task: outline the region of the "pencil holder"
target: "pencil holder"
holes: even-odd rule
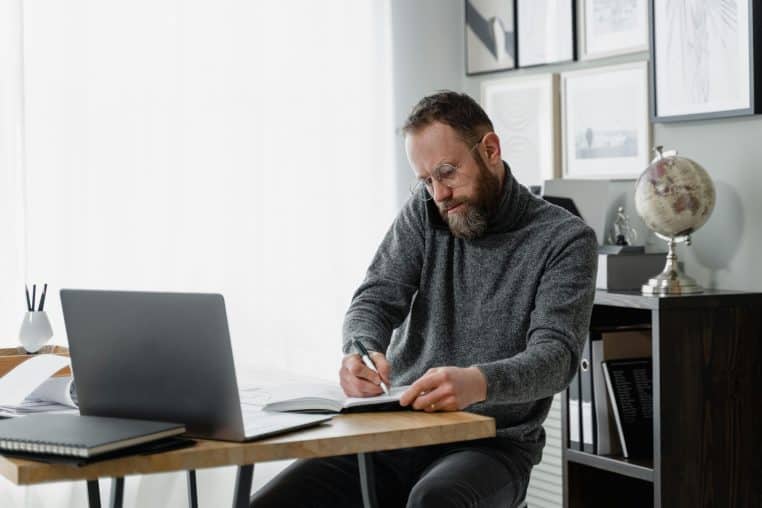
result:
[[[47,314],[43,311],[28,311],[25,315],[20,327],[19,338],[21,344],[28,353],[35,353],[54,335]]]

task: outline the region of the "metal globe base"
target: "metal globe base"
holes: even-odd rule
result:
[[[656,295],[660,296],[665,295],[692,294],[700,293],[705,290],[697,284],[693,278],[683,273],[678,264],[678,260],[676,252],[676,243],[683,241],[690,243],[690,236],[685,236],[678,238],[669,238],[662,235],[656,234],[668,242],[668,252],[666,258],[666,265],[662,272],[654,277],[650,278],[647,284],[642,285],[641,290],[642,294],[649,295]]]

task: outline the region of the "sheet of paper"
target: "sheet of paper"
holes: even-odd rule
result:
[[[79,410],[71,407],[51,402],[31,400],[27,399],[19,405],[9,406],[0,406],[0,417],[14,417],[23,416],[29,414],[45,412],[46,413],[56,413],[79,414]]]
[[[74,399],[73,379],[70,375],[65,377],[52,377],[47,379],[31,393],[28,396],[24,402],[31,401],[37,401],[50,402],[75,408],[79,407]]]
[[[60,369],[69,365],[69,359],[63,356],[48,354],[44,354],[32,358],[23,362],[0,378],[0,405],[8,406],[21,404],[27,396]]]

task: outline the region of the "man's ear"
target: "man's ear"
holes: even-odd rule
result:
[[[496,164],[498,163],[502,165],[502,158],[500,140],[497,134],[493,132],[489,132],[484,137],[483,141],[487,157],[487,163]]]

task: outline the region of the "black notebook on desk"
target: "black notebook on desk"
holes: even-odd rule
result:
[[[185,427],[180,424],[164,422],[66,414],[36,414],[32,415],[0,421],[0,451],[20,452],[88,458],[149,442],[185,432]]]

